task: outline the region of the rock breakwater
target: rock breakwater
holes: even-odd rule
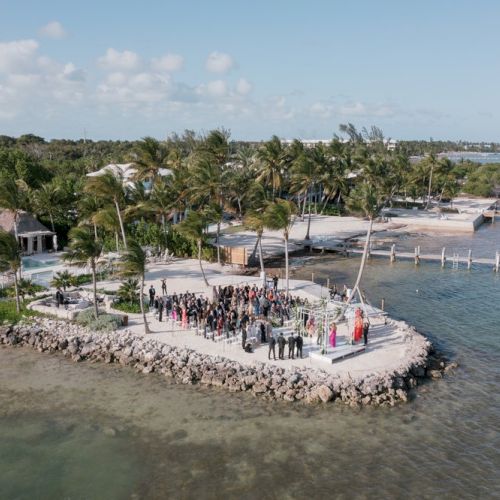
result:
[[[403,322],[394,322],[397,327],[405,330],[405,335],[411,336],[406,359],[397,370],[375,373],[356,378],[346,375],[340,376],[309,368],[287,370],[279,366],[261,363],[245,364],[219,356],[211,356],[191,349],[174,347],[157,340],[123,331],[104,333],[91,332],[74,324],[46,318],[36,318],[30,322],[9,326],[0,326],[0,346],[26,346],[45,353],[61,353],[76,362],[84,361],[114,363],[131,367],[142,373],[156,373],[171,377],[184,384],[199,384],[223,388],[231,392],[250,392],[257,396],[271,400],[300,401],[310,404],[334,401],[349,405],[382,405],[393,406],[397,403],[407,401],[412,391],[425,377],[440,378],[444,372],[456,366],[433,356],[433,345],[425,338]]]

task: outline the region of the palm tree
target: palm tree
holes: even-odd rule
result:
[[[378,214],[383,204],[381,200],[381,192],[374,183],[365,179],[352,191],[350,196],[347,201],[348,208],[355,212],[360,212],[369,219],[369,225],[367,233],[361,262],[357,277],[350,296],[347,303],[350,303],[357,291],[361,298],[361,295],[359,287],[367,259],[374,219]]]
[[[288,247],[289,233],[294,221],[294,216],[296,212],[296,207],[293,202],[286,200],[279,199],[274,202],[269,204],[264,211],[264,224],[266,228],[273,230],[282,230],[284,239],[285,249],[285,263],[286,285],[286,293],[288,296],[289,290],[289,270]]]
[[[74,281],[74,277],[69,271],[65,270],[56,273],[50,283],[50,285],[56,288],[63,288],[63,291],[66,291],[66,288],[72,285]]]
[[[117,294],[121,301],[131,303],[136,303],[139,295],[139,280],[135,278],[129,278],[122,283],[117,291]]]
[[[107,205],[102,208],[94,214],[90,220],[95,229],[98,226],[102,228],[106,231],[111,233],[115,235],[116,252],[120,251],[119,241],[120,223],[115,208],[111,205]]]
[[[125,201],[125,195],[123,185],[123,176],[119,173],[114,173],[108,171],[99,176],[89,177],[83,190],[88,193],[93,194],[105,201],[112,201],[115,207],[120,227],[125,250],[127,250],[127,242],[121,209]]]
[[[54,219],[54,214],[59,205],[59,188],[56,183],[44,183],[38,188],[32,192],[33,204],[35,208],[35,212],[39,215],[47,214],[49,216],[52,231],[55,232]]]
[[[94,231],[95,239],[98,239],[97,224],[93,221],[94,217],[103,206],[102,200],[98,199],[96,195],[86,194],[80,198],[77,205],[77,209],[78,217],[80,225],[85,225],[92,224]]]
[[[169,157],[169,151],[165,143],[163,143],[152,137],[145,137],[137,143],[136,150],[136,157],[134,160],[136,171],[135,178],[140,181],[151,180],[153,185],[160,176],[160,169],[165,168]]]
[[[16,181],[5,175],[0,178],[0,208],[10,210],[14,215],[14,235],[17,242],[18,240],[18,230],[19,216],[21,211],[27,207],[27,198],[28,186],[23,180]]]
[[[430,205],[431,200],[432,184],[433,176],[435,168],[438,166],[438,162],[436,156],[432,153],[431,153],[428,158],[424,160],[428,167],[429,171],[427,201],[426,205],[426,209],[428,209]]]
[[[16,302],[16,309],[17,313],[20,313],[20,303],[18,283],[18,279],[17,274],[21,267],[21,253],[17,238],[13,235],[1,229],[0,230],[0,271],[5,272],[12,272],[14,279],[14,286]]]
[[[97,292],[97,277],[96,275],[97,261],[101,254],[103,247],[102,243],[99,239],[95,239],[92,229],[86,226],[72,228],[69,233],[69,250],[62,256],[63,260],[67,261],[70,265],[83,268],[90,267],[92,276],[93,286],[94,312],[96,320],[98,317]]]
[[[282,186],[283,180],[283,172],[286,166],[286,152],[279,138],[275,134],[270,140],[266,142],[257,150],[256,157],[258,168],[260,172],[257,178],[258,181],[266,185],[272,185],[272,198],[274,202],[276,191]]]
[[[206,276],[202,264],[202,244],[206,234],[204,233],[207,223],[206,217],[197,212],[191,211],[183,221],[178,226],[179,232],[186,238],[197,243],[198,251],[198,257],[200,269],[206,286],[210,286]]]
[[[130,240],[128,248],[121,257],[120,266],[118,273],[121,276],[128,278],[138,278],[140,281],[139,300],[144,323],[144,333],[149,335],[150,331],[147,321],[144,305],[144,286],[147,261],[146,254],[138,242],[132,239]]]
[[[245,227],[250,230],[255,232],[257,236],[257,241],[256,246],[258,246],[259,252],[259,257],[261,272],[264,273],[265,271],[263,258],[262,245],[262,237],[265,226],[264,213],[257,211],[249,211],[246,215],[243,222]]]

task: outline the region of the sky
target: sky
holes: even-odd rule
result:
[[[328,139],[338,132],[338,124],[352,122],[358,127],[378,125],[390,139],[435,139],[500,141],[500,2],[496,0],[423,0],[415,1],[329,0],[175,0],[131,2],[127,1],[0,0],[0,134],[16,136],[30,132],[46,138],[135,139],[150,135],[161,139],[189,128],[201,133],[220,126],[230,130],[233,140],[265,140],[275,134],[282,138]]]

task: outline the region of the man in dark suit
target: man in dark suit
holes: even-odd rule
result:
[[[275,345],[276,347],[276,339],[272,335],[269,339],[269,348],[268,359],[271,359],[271,352],[272,352],[274,360],[276,360]]]
[[[294,359],[295,341],[293,334],[291,334],[288,338],[288,355],[289,359]]]
[[[295,343],[297,354],[297,358],[302,358],[303,339],[301,335],[300,334],[296,334],[298,335],[295,338]]]
[[[279,359],[283,360],[284,358],[284,352],[285,346],[287,342],[283,335],[282,331],[279,335],[277,340],[278,344],[279,355]]]

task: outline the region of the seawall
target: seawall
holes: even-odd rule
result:
[[[414,337],[407,357],[398,369],[388,372],[384,371],[356,379],[346,375],[340,376],[309,368],[287,370],[278,366],[259,363],[252,367],[220,356],[203,354],[191,349],[174,347],[154,339],[150,339],[125,331],[102,333],[91,332],[77,325],[58,320],[43,318],[36,318],[29,323],[23,323],[12,326],[0,326],[0,346],[26,346],[44,353],[61,353],[76,362],[83,361],[115,363],[131,367],[142,373],[156,373],[171,377],[184,384],[200,384],[222,388],[231,392],[250,392],[257,396],[271,400],[298,401],[309,404],[334,401],[354,406],[361,405],[382,405],[393,406],[397,403],[407,401],[411,392],[427,377],[440,378],[444,372],[455,367],[454,363],[447,365],[444,361],[433,356],[433,348],[431,343],[411,327],[400,321],[407,329],[407,335]]]

